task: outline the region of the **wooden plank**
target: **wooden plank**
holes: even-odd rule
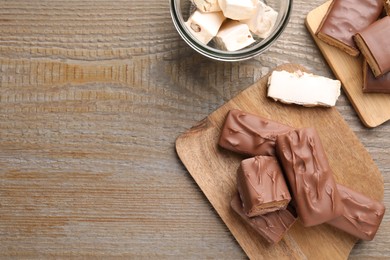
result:
[[[229,110],[235,108],[272,119],[297,128],[312,126],[316,128],[321,138],[331,166],[334,171],[337,182],[352,188],[378,200],[382,200],[384,191],[382,176],[369,154],[335,108],[306,108],[294,105],[285,105],[271,100],[266,97],[266,89],[267,75],[257,83],[248,88],[221,107],[177,139],[176,144],[177,153],[187,169],[246,253],[251,259],[264,258],[283,258],[299,259],[303,258],[316,259],[320,257],[324,259],[346,259],[357,239],[324,224],[310,228],[304,228],[300,222],[296,223],[281,242],[274,246],[268,246],[262,238],[247,227],[231,209],[229,204],[232,196],[236,193],[236,170],[242,158],[238,155],[220,148],[217,144],[220,131],[226,115]],[[306,69],[298,65],[287,64],[276,68],[292,71]]]
[[[245,259],[245,254],[180,161],[174,151],[174,140],[190,127],[262,77],[275,67],[286,62],[303,64],[316,74],[332,77],[332,72],[312,39],[303,21],[310,11],[322,4],[324,0],[294,0],[294,14],[282,35],[268,51],[248,61],[229,63],[212,61],[197,54],[181,39],[171,22],[168,0],[87,0],[83,1],[43,0],[0,1],[0,258],[114,258],[143,259]],[[337,103],[337,109],[373,157],[385,179],[385,205],[390,208],[390,121],[374,129],[367,129],[360,121],[346,96],[343,92]],[[381,227],[374,241],[358,243],[351,252],[351,258],[369,259],[390,257],[390,218],[386,214]]]
[[[312,10],[307,16],[306,21],[306,25],[309,31],[335,75],[342,82],[343,88],[363,123],[368,127],[375,127],[385,122],[390,119],[390,94],[370,93],[362,93],[363,76],[362,65],[363,60],[361,56],[357,57],[353,57],[345,53],[338,49],[323,42],[314,35],[317,30],[330,5],[331,1],[330,1]]]

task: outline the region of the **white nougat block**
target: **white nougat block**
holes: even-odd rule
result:
[[[213,37],[217,35],[219,29],[226,18],[224,16],[222,12],[212,12],[206,13],[196,10],[189,18],[187,22],[185,23],[188,28],[195,37],[202,43],[207,44]]]
[[[247,25],[233,20],[229,20],[221,26],[219,31],[214,40],[217,46],[223,50],[234,51],[241,49],[255,42],[251,34]]]
[[[275,24],[278,16],[278,12],[277,12],[269,6],[259,1],[256,6],[256,10],[253,16],[248,19],[244,20],[242,20],[242,22],[248,25],[251,32],[255,34],[259,37],[261,38],[265,38],[269,36],[273,30]]]
[[[216,12],[221,11],[221,9],[219,5],[218,0],[192,0],[193,4],[202,12]]]
[[[274,99],[274,100],[289,104],[292,103],[305,106],[334,106],[340,94],[340,90],[341,84],[339,80],[335,80],[320,76],[299,71],[292,73],[285,71],[273,71],[268,80],[268,85],[267,96]]]
[[[256,9],[256,6],[259,0],[218,0],[219,5],[225,17],[235,20],[240,20],[249,19],[254,13]]]

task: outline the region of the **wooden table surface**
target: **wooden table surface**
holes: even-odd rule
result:
[[[176,138],[192,126],[277,66],[286,63],[302,64],[314,73],[335,78],[304,25],[304,21],[308,12],[325,2],[324,0],[295,0],[291,20],[285,32],[266,53],[250,60],[236,63],[216,62],[200,56],[185,44],[176,31],[171,21],[168,1],[132,0],[109,1],[105,0],[68,1],[52,0],[33,1],[21,0],[10,1],[0,0],[0,257],[31,258],[74,257],[114,257],[158,259],[166,258],[185,259],[191,258],[238,259],[247,257],[178,158],[174,146]],[[337,103],[337,109],[371,155],[383,175],[385,188],[384,203],[390,209],[390,121],[370,130],[362,124],[346,96],[343,92]],[[390,258],[390,217],[387,213],[374,240],[369,242],[359,242],[352,251],[350,259]]]

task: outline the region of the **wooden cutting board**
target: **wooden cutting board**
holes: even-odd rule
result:
[[[344,90],[361,120],[367,127],[375,127],[385,122],[390,119],[390,94],[370,93],[362,93],[363,75],[362,68],[363,60],[361,56],[357,57],[353,57],[343,52],[338,49],[327,44],[318,39],[315,34],[332,1],[326,3],[313,10],[307,15],[306,22],[307,28],[335,75],[341,82]]]
[[[321,138],[331,166],[334,171],[336,181],[363,193],[377,200],[383,200],[384,187],[381,174],[366,150],[335,108],[307,108],[294,105],[285,105],[266,98],[266,84],[268,76],[265,76],[259,81],[245,90],[176,139],[176,149],[177,153],[187,169],[248,256],[252,259],[286,258],[291,259],[346,259],[357,239],[324,224],[310,228],[306,228],[298,221],[279,244],[272,246],[267,245],[265,241],[242,222],[229,206],[231,198],[236,192],[236,171],[242,158],[234,153],[220,148],[217,144],[222,124],[228,111],[235,108],[287,124],[296,128],[314,126],[317,130]],[[287,64],[276,68],[291,71],[306,69],[298,65]]]

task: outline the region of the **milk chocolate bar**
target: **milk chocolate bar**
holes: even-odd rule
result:
[[[262,155],[269,156],[275,155],[275,144],[276,136],[279,134],[285,133],[293,129],[292,128],[277,122],[244,112],[235,109],[230,111],[226,117],[219,141],[219,145],[224,148],[232,151],[250,156]]]
[[[304,128],[291,131],[286,134],[277,136],[276,147],[276,151],[289,184],[299,216],[302,221],[303,225],[307,227],[317,225],[331,220],[339,216],[343,213],[343,205],[334,180],[332,171],[329,165],[328,160],[317,132],[314,128]]]
[[[364,62],[363,69],[363,89],[362,89],[364,93],[390,93],[390,71],[385,74],[381,76],[376,78],[373,73],[367,62]]]
[[[276,158],[268,156],[256,156],[242,161],[237,172],[237,186],[243,206],[245,214],[249,217],[251,217],[286,208],[291,199],[291,197],[281,169]]]
[[[383,0],[333,0],[316,33],[317,37],[330,45],[334,46],[351,55],[356,56],[360,53],[353,39],[353,35],[362,30],[378,19],[383,9]]]
[[[355,42],[371,68],[375,77],[381,76],[390,71],[390,38],[389,34],[390,30],[390,17],[387,16],[375,22],[363,30],[357,33],[354,37]]]
[[[385,212],[385,208],[383,204],[345,186],[338,184],[336,184],[344,206],[344,212],[342,216],[328,222],[327,223],[356,237],[363,240],[372,240],[377,232]]]
[[[267,214],[254,217],[250,218],[244,212],[238,193],[233,198],[231,202],[231,206],[234,211],[241,217],[244,222],[248,224],[270,244],[274,244],[279,242],[290,228],[295,222],[297,218],[294,208],[289,206],[287,209],[275,211]]]

